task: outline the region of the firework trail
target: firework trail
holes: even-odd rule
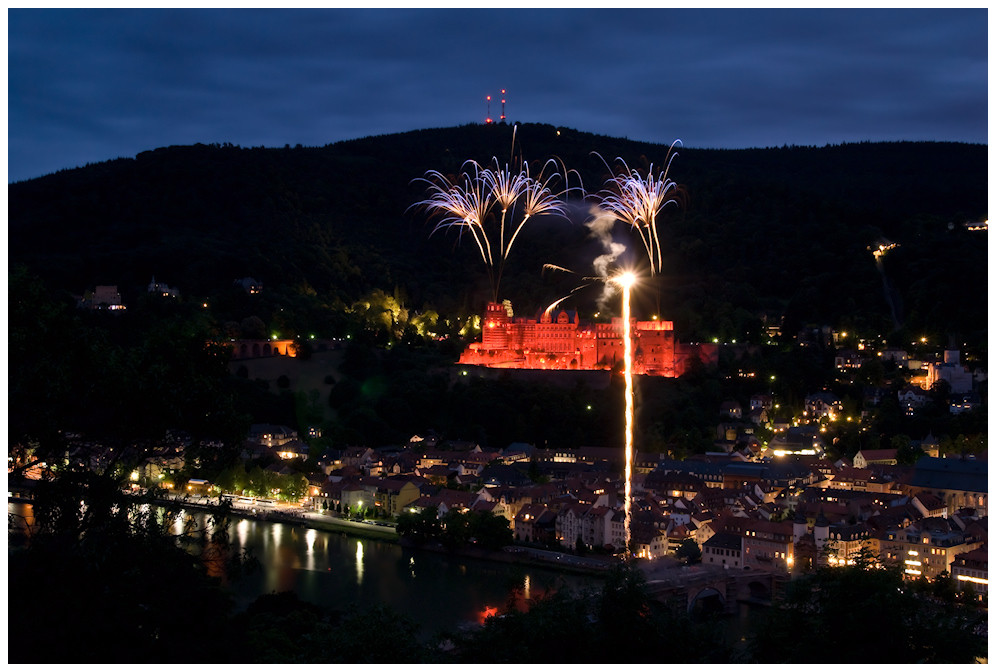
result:
[[[588,228],[591,236],[599,241],[606,253],[595,258],[592,264],[596,275],[581,277],[584,282],[546,308],[544,312],[548,314],[552,309],[578,291],[598,282],[603,284],[603,290],[597,301],[599,311],[606,310],[608,301],[617,291],[611,277],[615,262],[625,251],[627,247],[612,240],[612,232],[615,222],[615,215],[602,210],[596,206],[592,206],[590,210],[591,219],[585,221],[584,225]],[[550,263],[543,265],[543,269],[577,275],[576,271]]]
[[[899,245],[890,241],[884,240],[875,248],[871,250],[874,257],[876,266],[882,278],[884,295],[886,300],[889,305],[894,329],[898,331],[901,326],[896,304],[899,299],[898,292],[893,289],[890,285],[886,275],[882,259],[889,250],[893,249]]]
[[[622,313],[624,348],[625,377],[625,480],[624,503],[626,560],[628,561],[631,555],[632,476],[634,407],[632,341],[631,336],[630,313],[630,291],[636,280],[635,275],[629,271],[614,277],[614,281],[622,287]]]

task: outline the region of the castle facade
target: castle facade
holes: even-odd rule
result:
[[[610,369],[624,360],[623,321],[616,317],[609,323],[582,322],[576,311],[557,309],[545,311],[535,318],[513,317],[501,303],[488,303],[482,324],[482,341],[471,345],[462,353],[459,363],[498,368],[569,370],[587,370]],[[718,351],[714,345],[681,345],[675,338],[672,322],[663,320],[643,321],[633,319],[629,322],[634,356],[633,373],[669,377],[682,376],[690,360],[697,359],[708,365],[717,363]]]

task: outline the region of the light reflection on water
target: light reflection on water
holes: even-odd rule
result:
[[[361,540],[357,540],[356,545],[356,570],[357,584],[361,586],[363,579],[363,543]]]
[[[340,533],[303,528],[288,524],[233,518],[232,552],[250,551],[262,567],[257,571],[228,581],[237,610],[243,609],[262,594],[292,590],[302,599],[332,610],[346,611],[383,605],[420,623],[422,636],[426,637],[470,623],[480,623],[482,611],[501,613],[511,604],[525,609],[529,601],[558,589],[582,590],[586,587],[601,587],[600,579],[560,574],[551,570],[511,565],[404,548],[398,544],[372,539],[360,539]],[[181,519],[191,518],[195,528],[204,529],[209,515],[189,509]],[[21,507],[20,514],[30,511],[30,506],[9,503],[7,507]],[[183,521],[176,523],[182,531]]]
[[[236,524],[239,534],[233,536],[234,551],[250,550],[260,563],[260,571],[231,582],[237,608],[244,608],[261,594],[292,590],[302,599],[330,609],[344,611],[384,605],[419,622],[424,638],[471,623],[481,623],[481,612],[487,608],[503,613],[511,603],[521,609],[528,608],[528,602],[558,589],[581,590],[602,585],[602,580],[595,578],[560,574],[555,571],[466,558],[405,548],[396,543],[351,537],[341,533],[302,528],[287,524],[239,520]]]
[[[236,531],[238,544],[241,548],[245,548],[247,544],[249,532],[249,528],[252,523],[247,519],[241,519],[236,525]]]

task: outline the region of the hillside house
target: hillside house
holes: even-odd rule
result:
[[[876,450],[870,449],[864,449],[857,452],[853,460],[853,467],[860,469],[864,469],[873,464],[888,465],[895,465],[898,463],[896,455],[897,449],[880,449]]]
[[[717,566],[730,569],[739,569],[744,566],[743,557],[743,539],[740,535],[727,532],[718,532],[710,537],[702,546],[702,565]]]

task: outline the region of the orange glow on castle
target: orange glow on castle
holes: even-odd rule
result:
[[[497,368],[565,370],[593,370],[610,369],[618,363],[621,367],[624,358],[623,321],[614,317],[610,323],[582,322],[576,311],[556,308],[542,313],[536,318],[515,317],[502,304],[491,302],[487,306],[482,325],[482,342],[470,344],[460,357],[459,363]],[[631,319],[630,326],[634,352],[633,373],[669,377],[681,376],[691,359],[699,359],[705,364],[716,364],[719,349],[713,344],[690,345],[677,343],[672,322],[663,320],[643,321]]]

